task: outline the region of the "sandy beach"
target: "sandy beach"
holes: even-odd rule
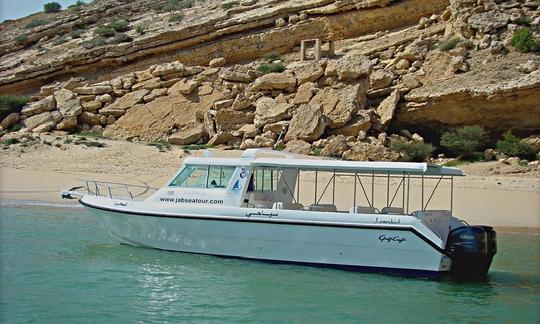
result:
[[[65,137],[41,135],[41,139],[47,142],[26,147],[12,146],[2,151],[0,162],[0,200],[4,203],[18,201],[36,201],[66,204],[60,197],[60,190],[81,184],[82,179],[128,183],[157,188],[163,186],[179,167],[184,157],[202,155],[203,151],[184,151],[180,146],[162,150],[144,143],[136,143],[98,139],[107,146],[100,148],[65,143]],[[456,178],[454,182],[455,193],[454,200],[454,214],[472,224],[487,224],[495,227],[500,231],[527,231],[540,234],[540,173],[538,169],[533,170],[507,165],[495,161],[460,166],[468,176]],[[438,188],[439,194],[435,194],[431,208],[447,208],[449,204],[446,193],[450,191],[447,183]],[[346,207],[350,183],[343,183],[336,204]],[[238,156],[242,151],[212,149],[215,156]],[[376,203],[382,204],[384,187],[382,183],[376,185]],[[306,183],[313,179],[304,179]]]

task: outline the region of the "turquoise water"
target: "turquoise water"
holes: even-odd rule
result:
[[[0,321],[4,323],[42,323],[179,322],[293,322],[338,322],[343,323],[366,322],[491,322],[538,323],[540,319],[540,235],[499,234],[499,253],[495,259],[487,281],[479,283],[457,283],[449,281],[433,281],[292,265],[285,265],[161,251],[120,245],[111,238],[81,209],[70,208],[60,209],[41,207],[3,207],[0,218]]]

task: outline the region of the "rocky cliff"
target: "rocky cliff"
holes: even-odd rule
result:
[[[155,6],[165,4],[146,1],[127,2],[97,1],[77,9],[56,14],[55,19],[36,27],[23,42],[19,36],[30,18],[2,24],[2,39],[0,65],[0,92],[5,93],[30,92],[37,88],[33,101],[23,108],[20,119],[29,132],[100,130],[108,137],[135,140],[165,140],[173,144],[206,143],[244,148],[281,146],[293,151],[354,159],[396,160],[401,156],[387,147],[391,141],[422,141],[447,128],[478,123],[495,135],[509,129],[525,134],[540,133],[540,60],[538,54],[517,52],[510,44],[513,32],[525,24],[537,34],[539,21],[538,3],[533,1],[401,0],[228,1],[166,2],[183,6],[172,13],[154,12]],[[116,44],[87,43],[95,40],[94,31],[116,15],[129,21],[124,42]],[[298,46],[302,40],[314,38],[335,42],[335,55],[325,46],[322,59],[301,61]],[[68,34],[85,23],[80,38],[68,39]],[[167,21],[178,12],[183,12],[182,21]],[[262,58],[271,51],[280,51],[281,56]],[[270,74],[262,67],[283,67]]]

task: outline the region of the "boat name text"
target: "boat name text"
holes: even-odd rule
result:
[[[379,219],[379,217],[376,217],[375,222],[375,223],[380,224],[400,224],[401,219],[388,219],[390,220]]]

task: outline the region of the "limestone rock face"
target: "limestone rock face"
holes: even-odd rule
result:
[[[274,123],[282,120],[291,118],[292,115],[293,105],[285,103],[276,103],[276,100],[268,97],[263,97],[257,101],[256,106],[255,117],[254,122],[257,127],[259,127],[269,123]]]
[[[382,130],[386,130],[386,129],[392,120],[394,116],[398,103],[400,99],[400,95],[399,91],[395,90],[390,96],[380,103],[377,109],[377,113],[380,117],[380,122],[382,126]]]
[[[39,114],[29,117],[24,120],[24,126],[31,130],[35,128],[40,125],[50,122],[53,122],[52,112],[44,112]]]
[[[24,116],[30,116],[42,113],[42,112],[54,110],[56,106],[56,102],[53,96],[52,95],[44,98],[36,102],[32,103],[28,105],[22,109],[21,114]]]
[[[100,113],[104,115],[112,115],[116,117],[122,116],[126,111],[139,103],[143,102],[143,97],[149,93],[150,91],[146,89],[142,89],[137,91],[132,92],[125,95],[106,107],[100,110]]]
[[[197,125],[201,123],[201,118],[212,106],[214,102],[223,99],[224,95],[217,91],[209,95],[197,97],[195,101],[181,94],[159,97],[149,103],[143,104],[137,104],[131,108],[113,124],[106,127],[103,133],[104,136],[114,138],[124,139],[137,136],[142,140],[155,140],[169,137],[171,129],[184,129],[189,125]]]
[[[261,91],[282,90],[286,90],[292,92],[296,86],[297,82],[296,78],[290,73],[268,73],[256,79],[254,83],[250,87],[250,91],[254,92]]]
[[[348,160],[365,161],[398,161],[400,157],[399,153],[394,152],[382,145],[377,144],[373,144],[362,142],[357,142],[352,145],[351,149],[343,153],[342,157]]]
[[[307,142],[312,142],[320,138],[320,137],[324,132],[326,126],[326,122],[323,114],[323,110],[320,105],[312,104],[310,103],[299,107],[296,113],[293,117],[287,133],[285,137],[285,141],[298,140],[303,140]]]
[[[362,78],[368,78],[371,72],[372,66],[371,60],[367,57],[359,54],[350,54],[352,55],[347,55],[337,60],[329,60],[326,70],[325,75],[330,76],[337,75],[338,79],[343,81],[348,80],[352,80]]]
[[[345,151],[349,150],[349,145],[348,145],[346,137],[343,135],[338,135],[331,139],[321,151],[321,155],[324,156],[330,156],[341,157]]]
[[[202,139],[204,134],[203,127],[201,124],[197,124],[193,125],[187,125],[184,129],[177,132],[168,137],[167,142],[171,144],[180,145],[187,145],[196,143]]]

